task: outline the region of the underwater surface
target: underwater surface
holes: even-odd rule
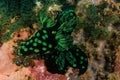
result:
[[[118,0],[0,0],[0,80],[120,80],[120,4]]]

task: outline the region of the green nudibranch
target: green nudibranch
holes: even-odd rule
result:
[[[35,54],[33,55],[39,54],[43,56],[44,56],[46,66],[47,66],[48,71],[49,71],[53,73],[59,73],[64,74],[70,66],[71,67],[79,69],[79,74],[83,74],[86,70],[88,65],[88,59],[85,53],[80,50],[77,46],[73,45],[73,39],[71,35],[72,32],[76,25],[78,20],[76,15],[74,11],[72,10],[66,10],[62,12],[61,12],[58,16],[56,20],[53,20],[46,15],[42,14],[40,14],[40,19],[43,26],[43,27],[38,30],[34,35],[25,42],[23,44],[22,43],[18,49],[18,56],[29,56],[31,54]]]

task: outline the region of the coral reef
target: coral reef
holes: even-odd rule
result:
[[[120,80],[120,59],[119,61],[120,55],[120,18],[119,13],[120,15],[120,5],[119,0],[0,0],[0,64],[1,62],[0,71],[0,80],[43,80],[49,79],[50,80],[107,80]],[[43,27],[49,28],[54,27],[58,29],[57,33],[53,31],[54,34],[58,36],[54,37],[55,41],[51,42],[55,44],[54,49],[52,47],[51,52],[53,53],[43,54],[38,54],[37,51],[39,50],[31,51],[29,55],[28,53],[24,52],[20,49],[20,45],[27,44],[27,40],[28,41],[36,37],[37,31],[40,31],[40,33],[43,33]],[[88,66],[86,72],[81,68],[83,64],[79,66],[76,66],[75,59],[78,61],[82,59],[80,56],[87,56],[83,54],[87,54],[88,58]],[[69,19],[69,10],[73,10],[72,15],[76,14],[75,15],[78,19],[71,19],[74,17],[72,16]],[[51,73],[56,73],[55,69],[60,73],[68,72],[64,75],[56,74]],[[84,53],[77,56],[76,49],[79,49],[79,52]],[[78,69],[73,68],[79,68],[82,75],[78,75]],[[41,50],[43,48],[37,47],[37,49]],[[45,35],[41,34],[40,38]],[[68,63],[69,66],[64,65]],[[48,41],[42,40],[48,43]],[[63,56],[69,56],[64,58]],[[16,67],[15,63],[18,65]],[[51,65],[53,66],[51,69]],[[60,72],[62,68],[62,72]]]
[[[23,68],[16,66],[13,62],[13,57],[14,59],[13,53],[14,47],[13,49],[14,41],[16,39],[13,39],[9,41],[5,43],[3,43],[3,44],[0,48],[0,65],[1,63],[0,70],[0,80],[15,80],[13,79],[20,80],[27,80],[29,75],[30,75],[30,73],[29,69],[25,68]]]

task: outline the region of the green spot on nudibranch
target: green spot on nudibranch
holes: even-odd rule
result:
[[[47,33],[47,31],[45,30],[43,30],[43,33]]]
[[[56,34],[56,31],[52,31],[52,34]]]
[[[46,53],[45,51],[45,54],[49,54],[50,52],[51,51],[47,51]]]
[[[70,16],[73,16],[73,13],[70,13]]]
[[[83,64],[83,61],[80,61],[80,64]]]
[[[83,60],[84,58],[85,57],[81,56],[80,59]]]
[[[37,46],[37,43],[33,43],[33,46]]]
[[[41,49],[44,51],[48,50],[44,47]]]
[[[38,42],[39,39],[37,38],[36,37],[34,41],[37,42]]]
[[[18,50],[18,55],[21,56],[22,56],[22,53],[21,55],[20,50]]]
[[[47,38],[48,38],[48,35],[47,34],[43,35]]]
[[[32,46],[31,48],[30,46],[29,50],[33,50]]]
[[[38,53],[39,51],[39,49],[34,49],[34,52]]]
[[[82,66],[82,69],[85,69],[85,66]]]
[[[40,35],[40,33],[37,33],[36,36],[39,37]]]
[[[42,43],[42,41],[40,40],[36,41],[39,43]]]
[[[79,50],[80,49],[76,49],[77,53]]]
[[[19,56],[23,56],[22,55],[19,51],[18,54]]]
[[[32,39],[28,42],[32,43],[34,41]]]
[[[43,46],[47,46],[47,43],[45,42],[42,43]]]
[[[26,48],[24,47],[26,46],[21,46],[22,49]]]
[[[29,42],[26,42],[26,45],[29,45]]]
[[[27,50],[28,52],[28,48],[27,48],[22,49],[26,52]]]
[[[42,36],[42,39],[45,40],[47,38],[44,36]]]
[[[50,44],[47,46],[50,48],[52,48],[52,45]]]
[[[73,63],[73,67],[76,67],[78,65],[74,64]]]

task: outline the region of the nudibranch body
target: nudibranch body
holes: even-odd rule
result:
[[[37,55],[35,54],[39,54],[45,57],[44,59],[48,70],[49,71],[53,73],[59,73],[63,74],[67,71],[69,67],[71,67],[79,69],[79,74],[83,74],[86,70],[88,65],[88,59],[85,53],[80,50],[77,46],[73,45],[73,39],[71,35],[72,32],[76,25],[78,20],[76,15],[75,14],[73,10],[69,10],[65,11],[62,11],[64,12],[60,13],[57,19],[58,20],[51,20],[46,14],[45,17],[43,13],[43,15],[39,15],[41,16],[40,19],[43,27],[38,30],[35,34],[22,44],[21,45],[18,50],[18,56],[28,56],[32,54]]]
[[[56,30],[52,27],[48,28],[44,28],[44,27],[40,29],[33,35],[35,36],[33,36],[25,42],[19,47],[18,54],[20,56],[24,55],[37,54],[43,54],[41,53],[46,54],[47,54],[51,52],[52,52],[52,49],[53,51],[56,44],[57,44],[55,39],[55,35],[57,30]]]
[[[88,65],[88,59],[85,53],[80,50],[80,49],[75,46],[72,47],[72,48],[67,51],[63,51],[61,52],[57,51],[56,53],[52,54],[51,53],[45,61],[48,71],[53,72],[51,73],[56,73],[65,74],[63,73],[67,72],[67,70],[71,67],[75,69],[78,69],[79,71],[79,75],[83,74],[87,69]]]

